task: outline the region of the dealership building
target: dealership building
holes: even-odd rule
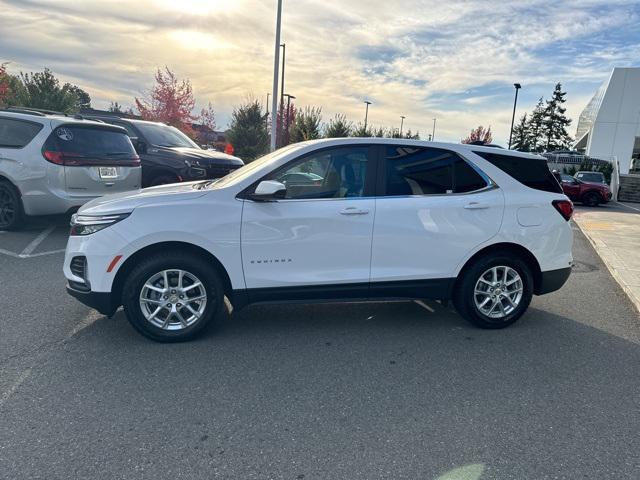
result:
[[[631,168],[640,174],[640,68],[614,68],[608,78],[602,85],[580,115],[577,128],[575,148],[589,156],[606,160],[618,160],[620,174],[628,174]]]

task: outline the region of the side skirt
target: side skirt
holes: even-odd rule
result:
[[[231,299],[234,308],[239,309],[250,304],[280,303],[311,303],[360,301],[386,299],[438,299],[447,300],[451,298],[455,278],[416,280],[348,284],[315,285],[288,287],[257,288],[253,289],[234,290]]]

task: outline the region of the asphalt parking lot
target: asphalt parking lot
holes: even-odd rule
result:
[[[253,306],[232,315],[221,329],[191,343],[168,345],[153,343],[136,334],[119,311],[110,321],[66,295],[61,268],[68,218],[34,220],[25,231],[0,234],[0,479],[138,478],[321,479],[423,479],[454,480],[521,479],[634,479],[640,478],[640,317],[579,230],[575,229],[575,267],[567,285],[561,291],[534,299],[528,313],[512,327],[499,331],[483,331],[469,326],[452,309],[437,302],[415,303],[329,304],[306,306]]]

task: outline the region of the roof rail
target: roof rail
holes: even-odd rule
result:
[[[36,115],[40,116],[51,115],[55,115],[68,116],[68,114],[62,112],[51,110],[38,108],[26,107],[22,107],[17,106],[13,107],[9,107],[4,110],[8,111],[12,111],[18,113],[23,113]]]

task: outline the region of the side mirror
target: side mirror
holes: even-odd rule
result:
[[[253,193],[248,196],[250,200],[266,202],[284,198],[286,194],[286,187],[283,183],[273,180],[266,180],[260,182]]]

